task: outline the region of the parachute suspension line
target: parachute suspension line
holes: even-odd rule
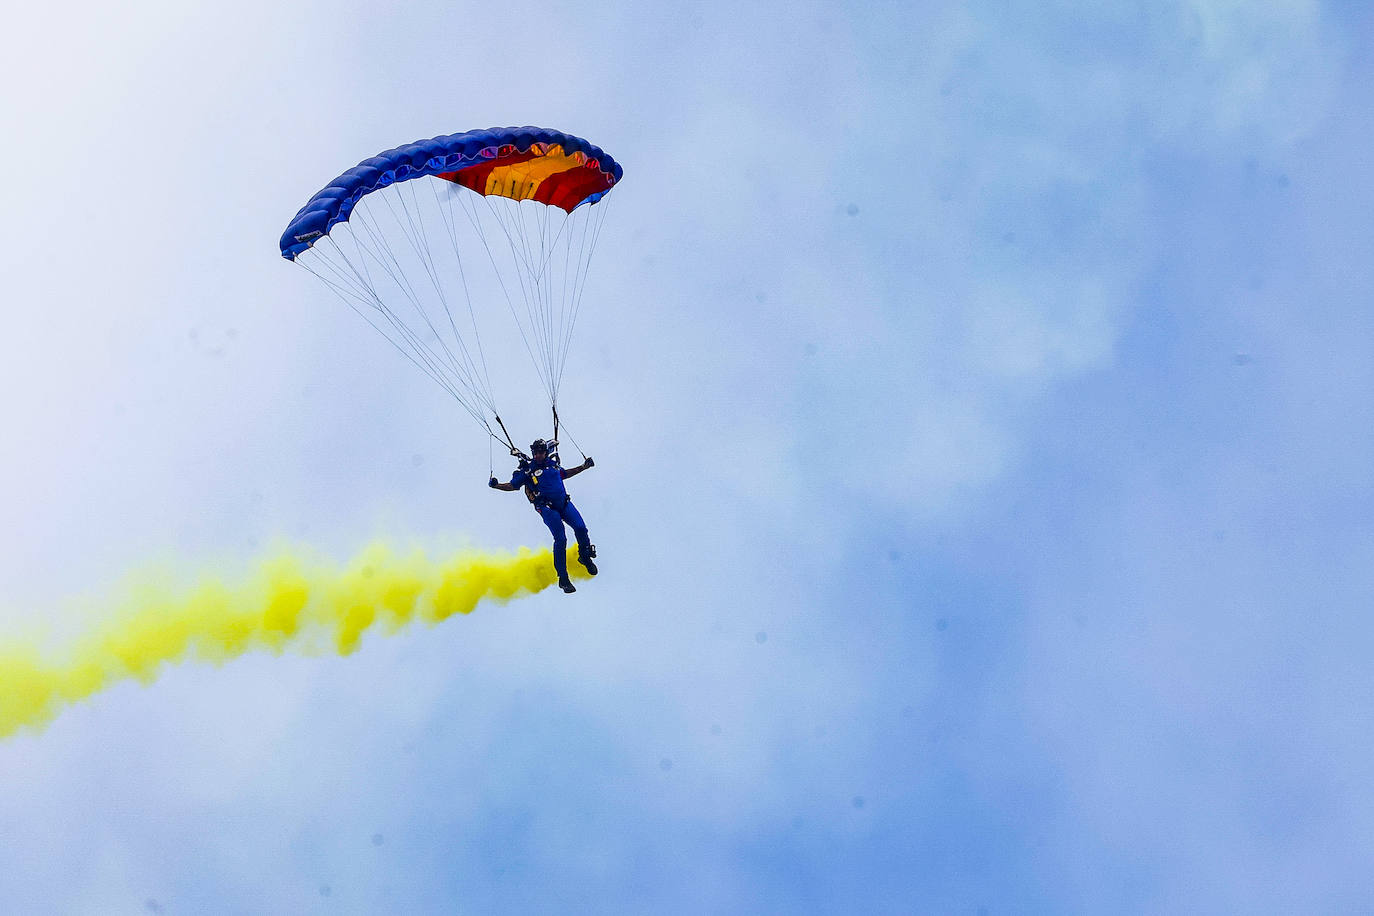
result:
[[[486,202],[489,211],[507,239],[515,275],[520,288],[526,319],[524,326],[534,341],[533,356],[536,360],[540,377],[547,392],[550,383],[547,355],[548,344],[542,332],[542,323],[538,318],[538,303],[528,253],[523,243],[525,238],[515,231],[512,224],[519,216],[518,208],[507,220],[501,209],[510,205],[499,205],[487,197]]]
[[[549,355],[551,384],[550,399],[552,404],[556,404],[561,378],[556,367],[556,342],[561,335],[566,312],[566,302],[562,295],[555,296],[555,290],[549,271],[554,262],[552,258],[553,249],[550,245],[549,221],[550,215],[546,207],[537,216],[539,227],[539,241],[541,265],[541,274],[548,279],[541,284],[541,291],[544,297],[546,326],[549,343]]]
[[[338,242],[330,236],[330,241],[341,259],[366,286],[371,306],[386,318],[391,326],[409,348],[408,353],[417,365],[422,363],[428,374],[437,381],[477,419],[479,414],[477,410],[458,389],[459,385],[468,387],[460,376],[446,372],[442,360],[421,340],[407,324],[399,319],[376,291],[366,266],[366,256],[358,238],[350,230],[362,269],[357,268]],[[386,337],[399,347],[391,336],[384,333]],[[476,393],[469,389],[471,394],[480,401]]]
[[[550,351],[551,401],[556,401],[560,379],[553,370],[553,345],[562,321],[563,303],[561,296],[557,296],[550,270],[554,263],[551,258],[549,222],[551,216],[548,207],[543,207],[534,215],[539,231],[539,248],[541,283],[540,290],[543,298],[547,337],[550,342]]]
[[[554,335],[554,323],[555,311],[550,284],[545,282],[548,266],[547,249],[545,245],[547,238],[548,207],[540,206],[532,215],[538,229],[539,268],[537,290],[542,300],[542,306],[546,329],[546,339],[552,342]],[[557,398],[558,379],[551,374],[551,386],[550,397],[552,403]]]
[[[522,209],[519,201],[494,200],[491,196],[482,195],[488,215],[506,238],[510,252],[510,267],[514,270],[523,308],[517,309],[504,273],[496,262],[484,221],[478,214],[476,201],[460,200],[472,226],[482,240],[525,345],[549,397],[551,407],[556,405],[586,287],[586,280],[607,211],[608,201],[586,206],[564,216],[556,232],[549,221],[556,218],[547,207]],[[562,271],[550,270],[561,261]]]
[[[585,460],[587,455],[585,453],[564,425],[562,428],[563,435],[565,435],[570,443],[578,450],[580,456]]]
[[[490,197],[484,197],[489,211],[506,236],[511,250],[516,275],[520,285],[531,335],[535,337],[539,352],[538,358],[531,354],[541,366],[540,373],[551,400],[553,396],[551,346],[540,314],[536,272],[533,267],[529,249],[528,235],[525,231],[518,203],[514,205],[517,209],[508,222],[501,214],[497,206]]]
[[[451,354],[444,348],[449,358],[448,366],[444,366],[444,360],[405,322],[400,319],[377,292],[367,265],[367,256],[371,255],[395,282],[395,276],[377,251],[363,247],[361,237],[349,226],[349,234],[353,241],[362,270],[353,264],[344,250],[329,237],[339,255],[368,290],[371,303],[390,323],[416,354],[429,366],[435,374],[444,376],[450,383],[445,386],[456,399],[463,400],[455,386],[462,386],[479,404],[483,402],[483,395],[458,371]],[[371,236],[375,230],[365,215],[358,219]],[[412,304],[423,313],[417,301],[412,297]],[[475,407],[469,407],[469,411],[475,413]],[[388,254],[394,255],[388,247]]]
[[[566,234],[564,241],[563,264],[563,281],[562,300],[564,307],[562,314],[565,320],[564,332],[570,339],[573,321],[567,305],[574,300],[576,288],[576,270],[571,258],[574,236],[578,234],[577,226],[581,225],[585,232],[585,218],[575,212],[568,217],[568,225],[573,226]],[[560,340],[565,338],[560,335]],[[562,368],[559,372],[561,377]]]
[[[584,274],[583,267],[584,257],[589,264],[589,254],[587,250],[587,234],[590,221],[590,210],[579,217],[569,216],[580,220],[580,232],[575,232],[579,237],[579,254],[574,266],[572,287],[569,306],[569,325],[566,338],[561,338],[559,344],[558,361],[558,370],[560,377],[564,367],[563,355],[566,348],[566,342],[571,340],[572,327],[575,323],[576,314],[573,307],[578,299],[579,290]],[[571,249],[571,234],[569,249]]]
[[[444,358],[433,352],[427,343],[421,340],[412,328],[385,304],[385,300],[378,294],[379,307],[416,348],[429,354],[436,363],[448,362],[448,369],[456,378],[461,376],[455,359],[429,321],[414,289],[410,284],[394,252],[371,216],[360,207],[357,212],[357,222],[367,234],[372,246],[365,248],[363,236],[353,230],[351,223],[349,229],[363,269],[367,271],[369,283],[375,291],[367,264],[369,255],[399,289],[431,331],[444,353]]]
[[[509,309],[520,333],[528,354],[537,371],[542,371],[526,330],[516,311],[514,303],[502,272],[497,264],[496,260],[476,212],[476,203],[472,202],[472,209],[468,207],[468,202],[463,194],[460,192],[454,196],[460,201],[460,205],[482,243],[497,279]]]
[[[438,334],[424,309],[414,288],[385,235],[381,230],[371,212],[371,199],[365,198],[354,211],[357,222],[364,229],[372,246],[366,250],[400,290],[437,339]],[[354,230],[349,222],[350,233],[359,251],[360,260],[366,270],[366,259],[363,254],[362,237]]]
[[[569,267],[573,232],[567,232],[564,244],[562,279],[562,287],[561,300],[564,304],[569,301],[568,292],[568,283]],[[572,217],[571,213],[565,223],[565,227],[572,222]]]
[[[452,396],[478,423],[490,431],[484,417],[474,404],[458,390],[458,384],[469,388],[461,377],[446,372],[442,360],[422,341],[417,338],[412,329],[398,318],[376,291],[359,237],[348,227],[358,254],[357,265],[332,235],[325,237],[341,263],[337,263],[329,257],[324,246],[318,243],[310,249],[320,265],[326,267],[347,286],[348,292],[360,302],[384,317],[395,333],[395,338],[343,294],[341,288],[301,259],[296,260],[336,291],[348,305],[395,348]],[[478,404],[482,400],[478,393],[469,389]]]
[[[397,184],[392,186],[397,189],[396,195],[411,228],[407,236],[431,281],[444,312],[454,339],[461,353],[464,371],[473,382],[475,387],[481,387],[488,406],[494,401],[488,377],[486,384],[482,385],[484,377],[477,372],[477,365],[463,337],[459,332],[434,260],[434,253],[431,247],[414,186],[415,182],[404,182],[404,186],[410,189],[410,206],[406,204],[404,195]],[[480,344],[480,336],[474,320],[473,327],[474,340]],[[416,213],[412,219],[411,206]]]
[[[529,223],[538,221],[537,216],[528,212],[529,208],[517,205],[516,214],[519,218],[519,229],[526,256],[526,261],[531,274],[531,283],[535,309],[541,323],[541,331],[544,341],[546,362],[551,338],[551,331],[549,318],[552,310],[547,301],[546,284],[542,283],[543,275],[543,265],[535,266],[536,258],[534,247],[536,235]],[[557,381],[552,377],[550,364],[550,400],[553,398],[553,387]]]
[[[412,232],[408,235],[416,252],[427,272],[448,320],[449,326],[462,353],[465,366],[471,374],[473,378],[477,379],[476,365],[461,334],[458,332],[447,297],[439,277],[423,220],[420,216],[420,207],[414,187],[414,182],[402,183],[410,189],[411,205],[415,208],[416,217],[412,220],[410,208],[406,203],[404,196],[398,185],[397,197],[407,218],[407,222],[412,223]],[[474,320],[474,338],[479,339]]]
[[[458,358],[444,340],[444,336],[436,327],[400,262],[385,233],[381,229],[369,209],[360,214],[360,221],[379,250],[384,250],[387,257],[383,259],[374,254],[380,264],[403,291],[445,355],[455,375],[463,377],[466,385],[479,399],[490,401],[490,396],[477,390],[479,386],[472,377],[475,373],[470,368],[471,361],[469,356],[466,366],[460,366]],[[408,240],[435,286],[442,301],[442,290],[430,265],[425,247],[421,245],[409,211],[405,210],[406,222],[411,223],[409,232],[384,189],[375,195],[382,200],[402,233]]]
[[[532,246],[532,234],[529,228],[529,217],[528,208],[522,207],[518,202],[507,209],[511,211],[511,225],[521,244],[522,260],[526,269],[532,309],[539,322],[539,331],[543,344],[543,354],[547,363],[547,352],[549,339],[539,272]]]
[[[419,205],[416,199],[413,182],[405,182],[393,186],[396,190],[397,201],[400,205],[410,229],[406,235],[429,278],[446,316],[455,341],[461,350],[466,368],[475,376],[475,366],[464,342],[457,330],[447,298],[438,276],[423,219],[419,218]],[[416,214],[412,217],[411,206],[407,204],[403,188],[408,188]]]
[[[492,198],[485,198],[488,206],[498,218],[498,222],[511,245],[512,257],[533,332],[539,345],[541,356],[546,352],[547,342],[542,333],[542,322],[536,320],[539,313],[535,276],[530,261],[526,237],[522,229],[515,226],[522,216],[518,205],[497,204]],[[502,209],[511,210],[509,222],[502,216]]]
[[[413,335],[403,323],[398,322],[394,315],[377,294],[369,276],[365,277],[352,262],[344,251],[332,237],[327,237],[342,261],[352,272],[355,279],[366,291],[364,302],[388,319],[394,330],[411,346],[412,362],[423,363],[423,368],[456,398],[460,397],[445,374],[435,355],[429,352],[420,344],[412,339]],[[369,319],[370,323],[399,348],[395,340]],[[320,251],[321,259],[335,269],[342,271],[339,267],[324,259],[323,251]]]
[[[560,294],[555,300],[555,290],[552,282],[544,282],[541,286],[545,299],[550,341],[556,341],[561,333],[564,319],[566,302]],[[553,262],[551,256],[553,252],[549,230],[550,209],[545,206],[537,216],[539,224],[541,264],[541,275],[553,279],[548,273]],[[561,379],[557,373],[552,373],[552,382],[551,401],[556,402]],[[551,366],[553,353],[551,347]]]
[[[320,279],[341,295],[346,293],[366,305],[373,308],[367,289],[359,285],[355,278],[346,273],[338,266],[312,247],[301,254],[315,254],[315,259],[321,268],[327,268],[334,279],[330,279],[303,261],[299,262],[301,266]]]
[[[490,385],[483,385],[482,380],[460,335],[456,332],[456,325],[450,321],[457,343],[463,350],[464,358],[461,362],[444,340],[444,336],[435,326],[394,251],[372,214],[359,208],[358,221],[377,248],[366,250],[404,294],[433,336],[433,340],[443,351],[453,378],[478,402],[494,413],[495,409]],[[387,309],[389,318],[401,329],[416,348],[431,352],[428,344],[420,339],[409,325]],[[355,231],[352,235],[365,268],[367,259],[363,254],[362,238]],[[429,255],[417,245],[417,254],[423,262]],[[390,202],[383,198],[400,226],[400,220]]]
[[[606,215],[604,209],[593,211],[590,204],[580,212],[569,213],[559,232],[551,236],[545,231],[540,235],[546,264],[557,256],[558,240],[563,237],[563,266],[560,295],[557,304],[557,327],[549,326],[555,343],[550,352],[554,361],[550,373],[552,381],[551,408],[554,424],[554,438],[559,439],[560,429],[566,432],[558,413],[558,395],[580,306],[585,292],[587,275]],[[577,236],[578,258],[574,263],[571,256],[575,236]],[[569,433],[569,440],[585,460],[585,453]],[[552,284],[547,284],[551,311],[554,306],[552,302]],[[564,233],[574,219],[578,224]]]
[[[405,287],[412,304],[446,357],[455,374],[462,374],[457,358],[431,319],[428,311],[420,301],[418,292],[411,283],[409,275],[400,265],[399,260],[388,239],[373,218],[370,226],[364,221],[365,228],[370,228],[372,237],[386,243],[386,253],[395,271],[393,278],[398,276],[405,279]],[[384,190],[375,194],[386,206],[397,226],[410,243],[437,291],[439,286],[431,268],[425,257],[423,248],[413,233],[415,229],[407,209],[405,222],[410,223],[410,232],[402,222],[388,194]]]
[[[541,355],[545,364],[549,396],[552,401],[556,380],[552,376],[551,345],[551,333],[549,319],[551,309],[547,301],[542,265],[535,266],[537,260],[533,245],[536,236],[530,225],[531,219],[529,208],[521,206],[517,203],[514,207],[512,225],[520,240],[523,259],[528,275],[531,306],[541,340]]]
[[[488,392],[492,392],[494,401],[494,392],[480,336],[477,331],[477,324],[470,290],[456,231],[456,220],[452,211],[451,198],[446,206],[440,195],[442,181],[435,180],[428,183],[434,194],[436,206],[445,225],[458,268],[475,340]]]
[[[595,220],[590,244],[587,248],[585,262],[579,256],[581,280],[574,280],[573,297],[566,335],[562,340],[557,372],[560,378],[565,368],[577,319],[580,313],[592,257],[596,248],[607,213],[608,200],[604,198],[597,204],[588,208],[603,207],[594,218],[588,213],[583,224],[583,239],[585,243],[588,226]]]
[[[351,299],[349,295],[358,296],[350,290],[346,293],[344,288],[317,270],[303,259],[305,252],[294,260],[301,267],[319,279],[338,296],[347,305],[394,347],[403,356],[419,369],[431,378],[453,397],[480,424],[488,429],[485,419],[475,412],[465,400],[452,389],[447,379],[417,359],[415,355],[399,344]],[[322,253],[316,260],[322,264],[337,272],[337,266],[329,262]],[[364,304],[370,304],[364,299]]]

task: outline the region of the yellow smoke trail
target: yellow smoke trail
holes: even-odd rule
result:
[[[378,623],[393,633],[418,619],[430,625],[473,610],[483,598],[501,602],[543,590],[556,582],[550,549],[504,554],[463,552],[443,561],[430,561],[420,550],[400,557],[382,544],[373,544],[341,569],[285,549],[263,561],[254,573],[236,586],[208,578],[179,595],[163,584],[143,584],[111,603],[115,613],[53,662],[35,645],[0,643],[0,739],[26,727],[41,728],[52,721],[65,705],[90,697],[114,683],[132,678],[150,684],[163,665],[189,659],[221,663],[252,651],[350,654],[358,648],[364,633]],[[569,572],[586,575],[569,550]]]

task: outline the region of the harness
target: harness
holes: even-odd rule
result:
[[[566,494],[560,499],[545,497],[537,493],[531,494],[527,489],[526,494],[534,508],[541,513],[544,508],[552,508],[561,511],[570,501],[570,496]]]
[[[524,493],[534,509],[541,512],[545,508],[552,508],[560,510],[570,502],[570,496],[565,493],[561,498],[547,496],[539,492],[534,484],[530,461],[522,459],[517,468],[526,474],[527,482],[523,487]],[[561,465],[556,451],[549,454],[541,473],[554,472],[561,472]]]

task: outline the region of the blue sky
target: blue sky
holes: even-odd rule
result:
[[[469,128],[532,122],[590,137],[625,165],[564,383],[565,415],[599,465],[571,488],[601,549],[604,574],[569,598],[557,592],[368,644],[349,659],[248,657],[222,667],[176,666],[149,688],[124,685],[68,711],[44,732],[0,743],[0,901],[18,912],[1153,912],[1362,911],[1374,904],[1370,746],[1374,347],[1370,140],[1374,21],[1359,3],[1199,1],[1111,5],[1004,1],[977,4],[534,5],[506,21],[477,6],[188,5],[17,11],[1,62],[6,213],[0,247],[9,303],[0,378],[6,425],[0,463],[10,524],[0,539],[0,627],[21,633],[38,621],[75,631],[124,573],[161,562],[183,572],[243,569],[281,538],[343,559],[377,536],[431,547],[539,544],[544,530],[523,504],[486,490],[487,446],[456,406],[274,247],[287,218],[334,173],[396,143]]]

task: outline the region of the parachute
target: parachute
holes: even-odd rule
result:
[[[498,413],[490,370],[479,330],[504,299],[544,389],[558,439],[558,396],[590,264],[608,208],[600,204],[622,176],[622,169],[608,154],[585,140],[554,130],[525,127],[477,130],[419,141],[383,152],[344,172],[311,198],[289,223],[280,240],[281,255],[310,271],[449,394],[495,439],[519,454]]]

